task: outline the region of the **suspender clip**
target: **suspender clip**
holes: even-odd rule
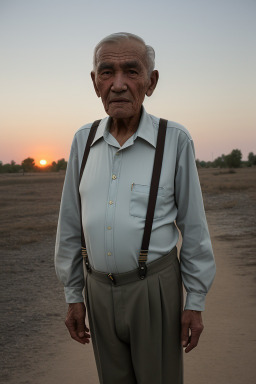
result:
[[[141,280],[145,279],[147,272],[147,266],[145,262],[139,262],[139,269],[138,267],[139,276]]]
[[[89,262],[89,260],[88,260],[84,262],[86,263],[85,264],[87,272],[90,273],[91,272],[91,268]]]
[[[91,271],[91,269],[89,261],[86,247],[83,247],[83,245],[81,250],[82,256],[84,260],[87,272],[90,273]]]

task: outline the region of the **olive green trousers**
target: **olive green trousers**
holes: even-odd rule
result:
[[[183,377],[182,348],[180,338],[180,334],[182,303],[182,288],[179,263],[176,248],[167,255],[149,264],[146,279],[140,280],[138,276],[138,270],[115,275],[115,285],[105,273],[94,271],[86,274],[86,304],[88,312],[89,323],[100,384],[183,384]]]

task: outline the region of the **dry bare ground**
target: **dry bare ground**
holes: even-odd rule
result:
[[[64,174],[30,174],[25,176],[19,175],[0,175],[1,222],[0,227],[1,264],[0,277],[1,299],[1,315],[0,319],[1,333],[0,345],[1,349],[1,379],[3,383],[16,384],[45,383],[50,384],[79,382],[87,372],[85,383],[98,383],[91,349],[76,344],[69,339],[63,323],[66,310],[62,288],[56,279],[53,264],[54,245],[58,212],[62,186],[64,178]],[[199,169],[208,221],[210,226],[220,276],[224,270],[226,275],[217,281],[210,294],[205,319],[208,326],[202,339],[202,347],[190,357],[186,355],[185,362],[186,382],[191,384],[254,383],[256,371],[254,366],[251,362],[256,351],[256,336],[248,334],[255,321],[255,305],[254,301],[255,287],[256,258],[255,254],[256,240],[255,232],[256,222],[256,168],[236,170],[234,174],[227,170]],[[207,348],[207,341],[212,344]],[[87,360],[87,368],[83,362]],[[228,304],[225,295],[229,297]],[[233,336],[233,345],[230,344]]]
[[[215,238],[219,240],[229,242],[230,254],[235,264],[243,266],[245,274],[255,275],[256,267],[256,258],[255,254],[256,244],[256,168],[246,168],[234,171],[224,170],[201,169],[199,175],[204,197],[205,208],[209,222],[214,226],[216,232]]]

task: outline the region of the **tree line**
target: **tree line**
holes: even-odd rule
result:
[[[198,158],[196,161],[197,167],[208,168],[230,168],[251,167],[256,165],[256,155],[252,152],[249,153],[246,161],[242,161],[242,152],[238,149],[233,149],[230,154],[226,155],[223,154],[212,161],[200,161]],[[0,173],[15,173],[38,172],[58,172],[62,170],[66,170],[67,165],[67,161],[63,158],[58,160],[57,162],[53,161],[51,165],[47,165],[42,167],[37,166],[33,158],[27,157],[29,158],[24,159],[21,164],[17,164],[12,160],[10,163],[4,164],[0,160]]]
[[[225,155],[223,154],[215,159],[216,160],[205,162],[207,161],[201,161],[197,159],[196,161],[197,165],[197,167],[208,168],[234,168],[247,167],[251,167],[256,165],[256,155],[252,152],[249,153],[246,161],[242,161],[242,152],[238,149],[233,149],[229,154]]]
[[[48,165],[41,167],[37,166],[34,159],[30,157],[28,157],[21,162],[21,164],[16,164],[16,162],[12,160],[10,163],[4,164],[0,160],[0,173],[17,173],[38,172],[58,172],[62,170],[66,170],[67,164],[67,160],[66,162],[64,158],[58,160],[57,162],[53,161],[50,165]]]

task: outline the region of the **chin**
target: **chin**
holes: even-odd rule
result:
[[[108,113],[109,116],[114,119],[126,119],[130,118],[134,116],[133,114],[117,113]]]
[[[111,117],[115,119],[127,119],[135,116],[137,112],[130,108],[125,108],[117,107],[113,108],[111,107],[107,110],[105,109],[107,114]]]

